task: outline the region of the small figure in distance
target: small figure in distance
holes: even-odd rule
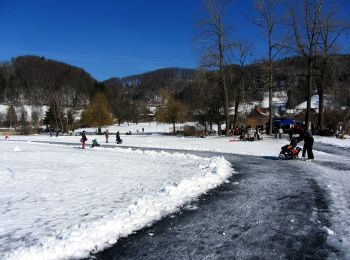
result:
[[[92,142],[92,147],[91,145],[92,149],[94,147],[99,147],[100,145],[97,141],[97,139],[93,139]]]
[[[85,131],[82,132],[82,136],[80,140],[80,141],[82,144],[82,149],[85,149],[85,142],[89,139],[87,139]]]
[[[107,142],[108,144],[109,134],[108,128],[105,132],[106,144]]]
[[[117,131],[116,136],[116,140],[117,144],[121,144],[122,142],[122,138],[121,140],[119,131]]]
[[[283,138],[282,137],[283,132],[284,133],[282,128],[280,126],[278,131],[279,135],[279,139]]]

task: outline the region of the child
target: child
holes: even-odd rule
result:
[[[95,147],[99,147],[100,145],[95,138],[94,140],[93,138],[92,143],[92,148]]]
[[[85,149],[85,142],[89,139],[87,139],[85,131],[82,132],[82,137],[80,141],[81,141],[82,145],[82,149]]]

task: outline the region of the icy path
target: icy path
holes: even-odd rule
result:
[[[349,259],[350,215],[350,170],[348,150],[317,144],[315,153],[317,158],[314,162],[292,161],[281,161],[269,156],[262,157],[224,154],[225,158],[232,163],[239,174],[230,178],[230,182],[222,185],[207,196],[203,196],[191,206],[189,211],[184,210],[175,216],[164,219],[152,227],[144,229],[136,234],[124,239],[114,247],[97,255],[97,259],[160,259],[179,258],[202,259],[228,258],[247,259],[255,258],[270,259]],[[208,153],[196,152],[200,155],[215,156],[212,152]],[[199,209],[193,211],[193,207]]]
[[[311,172],[320,185],[329,192],[331,202],[330,205],[331,225],[330,229],[327,229],[329,243],[340,250],[344,255],[344,259],[350,259],[350,162],[349,149],[345,150],[327,146],[317,145],[316,149],[326,152],[318,152],[317,160],[313,163],[305,165],[307,171]]]
[[[189,210],[185,209],[176,215],[165,218],[151,227],[145,228],[133,235],[123,239],[113,247],[97,255],[97,259],[224,259],[324,259],[328,257],[332,259],[343,259],[342,253],[328,243],[328,231],[333,227],[330,221],[329,202],[326,190],[319,186],[312,173],[306,172],[304,166],[309,162],[295,161],[282,161],[270,156],[263,157],[225,154],[225,158],[232,163],[239,174],[233,175],[228,182],[213,190],[207,195],[203,195],[189,206]],[[198,156],[212,156],[216,153],[195,152]]]
[[[170,213],[177,211],[180,206],[221,183],[233,173],[230,164],[222,158],[206,158],[185,154],[147,151],[105,148],[90,149],[82,150],[73,146],[16,142],[1,142],[0,149],[0,259],[57,259],[88,256],[90,251],[98,251],[114,243],[119,239]]]

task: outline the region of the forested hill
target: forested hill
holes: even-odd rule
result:
[[[59,102],[66,106],[77,107],[84,105],[94,94],[98,85],[95,79],[82,69],[60,62],[36,56],[20,56],[11,60],[11,62],[0,64],[0,103],[26,104],[41,105],[48,105],[54,99],[59,99]]]
[[[125,77],[121,78],[111,78],[104,81],[103,82],[107,87],[112,86],[142,86],[140,85],[146,86],[151,85],[157,87],[163,87],[168,84],[171,85],[175,82],[180,81],[186,81],[186,80],[190,81],[194,80],[197,72],[198,71],[194,69],[180,68],[164,68],[144,73]]]
[[[112,78],[99,83],[84,70],[64,63],[36,56],[21,56],[11,60],[11,62],[0,64],[0,103],[19,105],[49,105],[52,100],[68,107],[78,108],[87,104],[99,89],[104,89],[110,103],[116,103],[133,101],[158,101],[160,88],[165,88],[176,94],[177,98],[191,106],[198,101],[198,88],[203,89],[204,85],[199,76],[198,70],[182,68],[166,68],[122,78]],[[274,91],[284,90],[288,92],[289,104],[292,107],[305,100],[306,72],[305,63],[301,57],[289,57],[274,63]],[[334,68],[332,68],[330,78],[333,82],[328,83],[333,87],[326,90],[325,94],[336,95],[340,104],[348,105],[350,101],[350,55],[337,55],[333,57]],[[245,101],[261,100],[266,89],[264,85],[266,73],[262,62],[245,66],[244,77],[245,83],[244,95]],[[238,77],[241,73],[238,66],[230,66],[230,81],[230,99],[235,100],[235,92]],[[210,80],[206,82],[210,84]]]

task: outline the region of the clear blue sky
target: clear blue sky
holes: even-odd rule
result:
[[[59,60],[83,68],[98,80],[103,80],[113,76],[124,76],[143,72],[165,67],[182,67],[197,68],[199,63],[199,54],[194,39],[198,29],[197,24],[204,15],[202,0],[0,0],[0,61],[10,60],[14,56],[33,54]],[[265,46],[262,35],[256,27],[251,24],[250,20],[252,13],[251,0],[237,0],[231,11],[231,19],[237,30],[242,33],[242,38],[247,38],[255,42],[255,57],[258,58]],[[347,4],[344,13],[350,13],[349,2],[345,0],[338,0]]]

